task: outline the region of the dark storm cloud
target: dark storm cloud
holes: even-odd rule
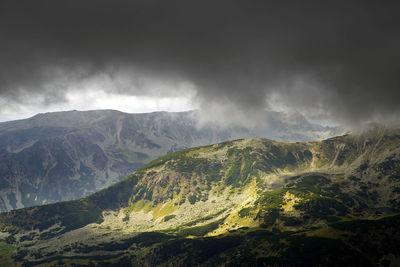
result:
[[[24,99],[27,95],[44,94],[52,96],[47,101],[63,101],[66,84],[99,73],[106,73],[112,77],[120,75],[121,71],[130,79],[130,71],[149,77],[159,77],[172,80],[186,80],[192,82],[198,91],[197,100],[203,107],[228,106],[253,115],[262,110],[274,99],[285,108],[299,110],[311,116],[336,119],[342,122],[352,122],[386,118],[399,118],[400,110],[400,29],[399,4],[393,1],[307,1],[96,1],[1,1],[0,9],[0,95],[12,99]],[[112,89],[133,94],[146,94],[145,89],[132,92],[130,88],[122,86]],[[167,95],[173,92],[159,92]]]

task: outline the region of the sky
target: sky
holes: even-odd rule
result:
[[[195,108],[201,110],[206,118],[239,123],[249,122],[256,123],[267,109],[301,113],[310,119],[355,127],[373,121],[396,124],[400,121],[400,21],[398,1],[306,1],[243,1],[189,1],[120,0],[52,1],[37,1],[1,0],[0,5],[0,121],[25,117],[40,112],[75,109],[83,110],[109,108],[129,112],[145,112],[158,110],[181,111]]]

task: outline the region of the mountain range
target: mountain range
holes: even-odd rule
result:
[[[1,263],[28,266],[274,266],[397,266],[400,262],[400,131],[382,128],[375,128],[360,134],[350,134],[313,142],[279,142],[261,138],[247,138],[180,150],[152,161],[112,186],[78,200],[15,210],[0,214]]]
[[[265,137],[285,141],[303,141],[314,140],[334,136],[342,131],[338,128],[322,126],[310,123],[300,114],[290,115],[274,112],[266,112],[265,122],[261,123],[259,127],[249,128],[238,126],[220,126],[215,123],[204,123],[200,126],[198,122],[198,111],[181,112],[177,113],[159,112],[139,114],[130,114],[112,110],[95,110],[93,111],[70,111],[39,114],[28,119],[0,123],[0,212],[26,207],[80,198],[111,185],[120,180],[144,164],[163,155],[185,148],[210,144],[236,138],[257,137]]]

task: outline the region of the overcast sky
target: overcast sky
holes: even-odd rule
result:
[[[103,0],[83,1],[36,1],[1,0],[0,5],[0,120],[22,117],[38,112],[72,109],[112,108],[130,112],[143,112],[157,110],[177,111],[198,108],[207,116],[224,120],[256,120],[265,109],[298,111],[312,119],[330,121],[347,125],[358,125],[370,121],[398,122],[400,118],[400,30],[399,1],[233,1],[173,1],[154,1],[150,0],[136,1]]]

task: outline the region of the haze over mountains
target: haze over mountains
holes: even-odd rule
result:
[[[112,110],[96,110],[92,111],[70,111],[40,114],[28,119],[0,123],[0,212],[18,208],[80,198],[115,183],[144,164],[158,157],[183,148],[210,144],[230,139],[252,137],[263,137],[285,141],[304,141],[320,139],[336,135],[341,132],[339,128],[327,127],[309,123],[302,115],[290,115],[274,112],[266,113],[266,122],[260,122],[260,127],[251,129],[238,126],[220,126],[214,123],[203,123],[199,127],[196,111],[174,113],[160,112],[137,114],[130,114]]]
[[[0,214],[1,238],[5,243],[0,251],[1,262],[17,265],[32,266],[43,264],[53,265],[104,266],[122,265],[127,266],[223,266],[227,265],[280,266],[396,266],[400,259],[400,235],[398,228],[400,221],[400,131],[376,128],[361,135],[347,135],[316,142],[283,143],[260,138],[242,139],[178,151],[153,161],[113,186],[79,200],[16,210]]]

